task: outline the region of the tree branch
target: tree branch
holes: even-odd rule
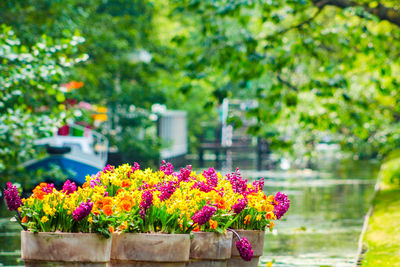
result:
[[[384,6],[380,3],[375,7],[371,7],[367,4],[361,4],[351,0],[313,0],[314,5],[319,8],[322,8],[327,5],[334,6],[341,8],[354,7],[362,7],[368,12],[376,16],[382,20],[386,20],[400,27],[400,8],[392,8]]]

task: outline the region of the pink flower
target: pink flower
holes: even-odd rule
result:
[[[7,189],[4,190],[4,194],[7,206],[10,211],[12,210],[16,210],[20,207],[22,203],[17,188],[10,183],[12,182],[8,182],[7,185]]]

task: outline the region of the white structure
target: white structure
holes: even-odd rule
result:
[[[164,147],[161,151],[161,159],[167,159],[185,155],[188,151],[188,140],[187,117],[187,113],[184,111],[178,111],[164,110],[158,114],[158,136],[162,139]]]

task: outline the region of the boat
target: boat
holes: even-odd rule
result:
[[[49,170],[54,166],[59,167],[63,173],[68,175],[68,179],[82,185],[85,181],[87,175],[95,174],[104,168],[107,161],[108,144],[108,140],[105,136],[89,127],[76,124],[62,126],[50,137],[35,140],[35,145],[41,146],[45,146],[47,151],[47,156],[40,159],[34,159],[24,163],[23,165],[28,172],[40,169]]]

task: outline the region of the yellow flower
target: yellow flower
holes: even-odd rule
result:
[[[93,218],[90,216],[88,219],[88,221],[90,224],[93,223]]]
[[[262,216],[260,213],[258,216],[257,214],[256,220],[259,221],[261,220]]]
[[[51,207],[50,206],[50,205],[46,203],[46,204],[43,205],[43,211],[44,211],[46,215],[54,216],[55,214],[56,209]]]
[[[48,221],[50,219],[46,216],[44,216],[41,218],[41,222],[44,223]]]

